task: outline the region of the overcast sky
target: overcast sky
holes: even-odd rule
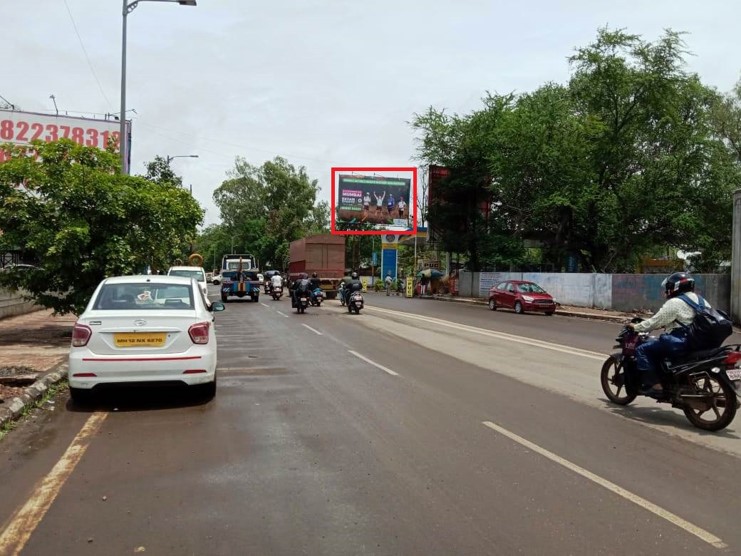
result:
[[[566,82],[570,76],[566,59],[576,47],[590,44],[600,26],[621,27],[654,41],[667,28],[688,32],[689,70],[697,72],[705,83],[727,92],[741,76],[740,0],[568,0],[495,1],[471,0],[198,0],[197,8],[144,0],[128,18],[128,68],[127,107],[133,109],[132,173],[144,173],[144,163],[156,156],[198,154],[199,159],[176,159],[171,164],[207,211],[206,224],[220,221],[211,197],[238,155],[257,165],[278,155],[304,167],[323,189],[319,198],[328,200],[331,166],[406,166],[414,164],[414,139],[407,121],[430,105],[462,113],[479,107],[484,92],[529,92],[547,81]],[[27,111],[53,111],[52,93],[61,111],[103,114],[120,110],[121,0],[1,0],[0,5],[0,95]]]

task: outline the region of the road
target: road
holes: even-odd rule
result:
[[[598,372],[618,328],[615,324],[557,316],[523,315],[466,305],[367,295],[367,311],[351,316],[334,300],[298,316],[287,301],[232,302],[216,317],[219,342],[219,385],[216,399],[206,404],[177,392],[125,392],[103,399],[95,410],[78,411],[68,402],[15,430],[1,444],[0,518],[4,521],[0,553],[34,554],[420,554],[719,554],[741,552],[741,537],[733,518],[740,508],[736,472],[740,457],[738,423],[722,433],[706,434],[692,429],[680,412],[642,400],[627,408],[608,406],[599,387]]]

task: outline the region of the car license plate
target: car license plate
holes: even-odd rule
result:
[[[741,380],[741,369],[727,369],[726,373],[729,379],[733,381],[737,380]]]
[[[129,347],[161,347],[165,345],[167,334],[165,333],[118,333],[114,334],[114,340],[115,346],[124,348]]]
[[[300,301],[302,302],[306,302],[309,300],[306,298],[301,298]]]

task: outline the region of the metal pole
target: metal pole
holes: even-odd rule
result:
[[[120,126],[119,147],[121,158],[121,170],[124,175],[128,174],[127,162],[126,121],[126,61],[127,39],[127,19],[128,11],[127,0],[123,0],[122,17],[122,54],[121,77],[121,89],[120,96],[121,104],[119,117],[120,121]]]

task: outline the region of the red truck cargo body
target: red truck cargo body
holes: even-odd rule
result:
[[[304,238],[291,242],[289,252],[289,278],[294,281],[302,271],[310,275],[315,271],[322,282],[322,289],[333,294],[340,280],[344,276],[345,266],[345,238],[341,236],[334,236],[330,234],[324,234]]]

